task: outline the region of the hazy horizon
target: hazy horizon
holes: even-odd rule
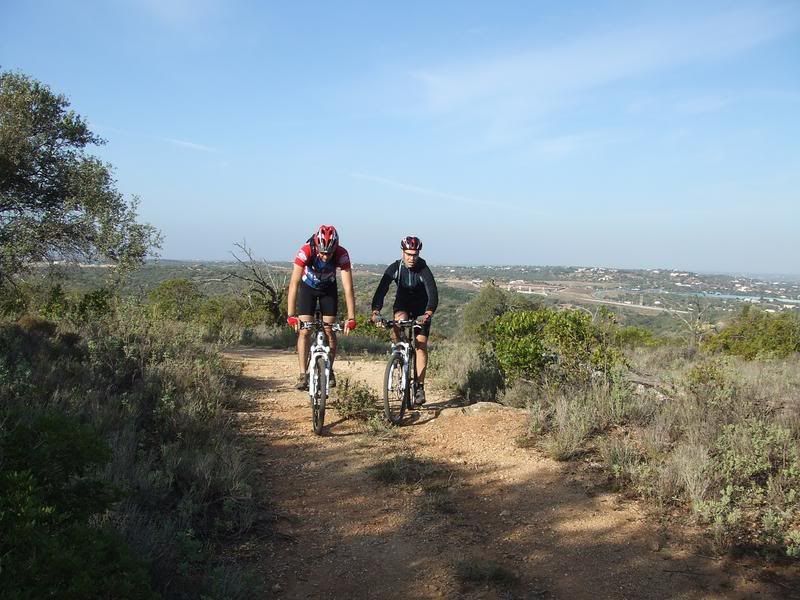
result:
[[[513,263],[439,263],[428,260],[427,262],[433,267],[486,268],[539,268],[548,269],[557,268],[561,269],[578,268],[602,269],[624,271],[640,271],[683,272],[711,276],[717,275],[735,277],[740,276],[752,278],[765,277],[781,277],[788,278],[793,281],[800,281],[800,273],[758,272],[732,271],[728,272],[714,271],[702,271],[672,266],[650,267],[630,267],[611,265],[572,264],[535,264]],[[215,259],[201,258],[178,258],[161,256],[148,258],[147,262],[156,263],[161,261],[187,263],[233,263],[237,261],[232,257]],[[400,256],[382,261],[365,261],[352,259],[355,265],[366,265],[373,266],[388,265]],[[261,257],[254,255],[255,260],[273,264],[281,263],[292,264],[292,258],[285,259]]]
[[[163,256],[225,260],[234,243],[246,239],[257,255],[287,261],[320,223],[334,223],[355,261],[379,263],[394,257],[401,236],[415,234],[424,239],[424,256],[434,264],[561,264],[633,269],[668,268],[708,273],[800,273],[797,233],[800,220],[800,3],[776,0],[657,3],[600,2],[559,4],[513,1],[497,5],[453,2],[377,5],[354,2],[284,5],[218,0],[77,0],[66,3],[4,3],[0,8],[0,68],[26,73],[62,93],[108,144],[95,152],[114,166],[120,192],[141,197],[140,216],[165,233]]]

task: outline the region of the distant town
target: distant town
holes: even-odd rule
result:
[[[600,304],[627,307],[641,311],[693,311],[699,303],[713,305],[718,311],[737,312],[743,303],[757,304],[766,312],[800,311],[800,281],[787,278],[761,279],[747,276],[713,275],[665,269],[632,270],[598,267],[494,266],[469,267],[457,266],[443,266],[436,269],[439,278],[450,285],[479,287],[490,280],[504,289],[578,304]]]

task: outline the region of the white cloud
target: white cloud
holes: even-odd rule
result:
[[[503,202],[483,200],[436,190],[412,184],[405,183],[382,177],[357,172],[353,172],[348,174],[352,178],[373,182],[410,192],[414,194],[438,198],[455,202],[462,204],[467,204],[475,206],[491,207],[496,208],[518,209],[519,208]]]
[[[202,144],[184,140],[168,137],[145,134],[146,133],[135,132],[106,125],[98,125],[98,129],[102,132],[106,134],[110,133],[138,138],[153,140],[197,151],[213,153],[219,152],[216,148]]]
[[[483,128],[489,143],[509,141],[530,136],[530,127],[573,103],[585,101],[600,87],[687,65],[718,61],[735,56],[798,29],[800,25],[800,12],[795,5],[760,7],[749,5],[744,8],[702,17],[672,17],[602,34],[573,39],[559,45],[498,56],[490,59],[456,62],[421,67],[409,72],[410,84],[406,98],[407,104],[416,103],[419,110],[430,116],[469,120]],[[708,96],[684,104],[680,109],[690,112],[718,110],[728,102],[729,98]],[[637,99],[631,110],[640,111],[650,100]]]
[[[214,153],[218,151],[216,149],[208,146],[188,141],[165,137],[159,137],[155,139],[157,139],[177,146],[199,151],[208,152]]]

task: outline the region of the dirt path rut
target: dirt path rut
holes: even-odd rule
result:
[[[358,422],[341,420],[334,409],[327,412],[325,436],[312,433],[307,394],[293,390],[297,359],[289,352],[246,349],[229,352],[228,358],[244,363],[243,377],[256,394],[256,408],[242,416],[275,517],[272,533],[245,552],[267,579],[269,592],[277,598],[505,598],[786,598],[796,593],[783,584],[764,581],[769,571],[739,562],[706,557],[664,530],[636,503],[608,490],[606,479],[590,465],[556,463],[534,450],[516,447],[515,439],[524,433],[525,419],[522,412],[486,404],[463,409],[448,406],[444,396],[429,392],[429,402],[412,423],[380,437],[366,432]],[[338,361],[337,376],[363,380],[379,391],[384,365],[380,361]],[[393,475],[409,479],[404,485],[383,482]]]

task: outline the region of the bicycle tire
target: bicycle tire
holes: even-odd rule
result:
[[[407,383],[408,392],[406,395],[406,406],[409,411],[416,409],[417,378],[416,375],[416,349],[412,348],[409,360]]]
[[[312,376],[316,378],[315,394],[312,399],[312,423],[314,432],[318,435],[322,434],[324,423],[328,386],[328,380],[326,374],[326,362],[324,356],[318,356],[315,362]]]
[[[403,381],[403,358],[398,354],[393,354],[389,360],[385,371],[383,391],[384,399],[384,410],[386,419],[393,424],[400,424],[402,420],[406,405],[408,393],[408,387],[402,385]]]

